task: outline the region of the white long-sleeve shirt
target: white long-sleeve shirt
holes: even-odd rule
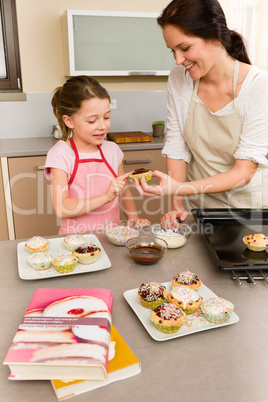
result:
[[[250,160],[264,166],[268,166],[268,72],[263,71],[253,66],[247,75],[242,85],[237,99],[243,122],[243,126],[239,145],[234,155],[234,159],[243,159]],[[165,139],[165,144],[162,151],[162,155],[174,159],[181,159],[188,163],[191,158],[191,153],[184,139],[184,129],[193,90],[193,81],[182,66],[176,66],[171,72],[168,80],[167,125],[167,131]],[[223,108],[212,114],[217,115],[225,115],[230,114],[233,110],[233,100]],[[197,95],[196,101],[201,102]]]

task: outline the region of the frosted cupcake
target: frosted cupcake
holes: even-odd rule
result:
[[[78,261],[78,258],[74,256],[68,255],[69,256],[65,256],[59,257],[53,260],[52,263],[55,269],[60,273],[68,273],[73,271]]]
[[[150,317],[153,322],[158,330],[165,333],[174,333],[178,331],[184,323],[186,315],[181,309],[177,307],[172,303],[165,302],[159,306],[155,309],[151,311]]]
[[[197,275],[187,270],[188,271],[186,271],[174,276],[171,282],[172,286],[175,287],[183,285],[186,286],[191,289],[197,289],[201,286],[201,282]]]
[[[83,246],[78,248],[72,252],[73,256],[77,257],[80,264],[90,264],[96,261],[100,253],[101,249],[94,244],[89,244],[85,246]]]
[[[33,268],[36,270],[44,270],[49,269],[52,263],[52,259],[51,255],[47,252],[38,252],[31,255],[28,260],[32,267]]]
[[[70,251],[73,251],[79,247],[81,247],[86,244],[85,238],[81,235],[69,235],[64,238],[64,244],[66,249]]]
[[[214,297],[209,299],[202,304],[201,309],[206,319],[211,322],[216,324],[220,324],[225,322],[229,320],[230,317],[234,308],[234,305],[230,302],[220,297]]]
[[[163,285],[158,283],[152,282],[145,284],[144,283],[139,287],[138,292],[138,296],[141,303],[143,307],[150,309],[154,309],[164,302],[166,299],[166,287]]]
[[[170,302],[175,304],[176,306],[180,308],[188,315],[193,314],[201,305],[203,300],[202,298],[196,291],[185,286],[179,286],[172,289],[167,296],[167,298]]]
[[[48,248],[49,242],[48,240],[40,236],[34,236],[26,241],[25,246],[28,251],[32,254],[40,251],[44,251]]]

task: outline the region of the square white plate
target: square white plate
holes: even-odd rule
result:
[[[105,269],[111,267],[111,262],[97,237],[92,234],[90,235],[84,235],[85,239],[89,242],[97,245],[101,250],[100,254],[98,258],[95,262],[91,264],[85,265],[78,263],[73,271],[69,273],[60,273],[55,270],[52,265],[49,269],[45,270],[38,271],[32,268],[28,260],[31,254],[27,250],[25,247],[26,242],[22,242],[18,243],[17,248],[18,270],[20,278],[26,280],[44,279],[53,277],[64,276],[83,273],[92,272]],[[61,251],[67,254],[71,254],[71,252],[66,249],[63,241],[64,237],[58,238],[49,239],[49,245],[48,252]]]
[[[200,309],[195,313],[191,315],[188,315],[183,325],[178,332],[171,334],[167,334],[163,333],[157,329],[153,323],[150,318],[150,310],[143,307],[140,302],[137,293],[139,288],[130,290],[124,292],[124,296],[126,300],[132,308],[138,317],[145,328],[154,340],[159,341],[163,341],[191,334],[202,331],[216,328],[228,325],[233,324],[239,321],[239,318],[233,311],[230,318],[226,323],[220,324],[214,324],[207,321],[203,315]],[[204,301],[212,297],[218,297],[212,291],[203,284],[196,292],[202,296]],[[162,284],[166,286],[167,293],[172,289],[171,282],[166,282]]]

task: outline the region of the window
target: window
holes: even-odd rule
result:
[[[0,0],[0,92],[22,92],[21,83],[21,74],[19,56],[18,36],[17,27],[16,11],[15,0]]]
[[[232,0],[230,28],[235,30],[244,36],[251,62],[264,70],[268,70],[268,27],[267,23],[268,11],[268,0]]]

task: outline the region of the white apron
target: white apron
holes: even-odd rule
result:
[[[199,85],[200,80],[196,81],[194,88],[184,130],[184,137],[192,153],[190,162],[187,167],[187,177],[188,181],[193,181],[198,180],[228,171],[234,166],[236,160],[233,156],[239,144],[242,130],[242,118],[239,109],[238,103],[235,97],[239,68],[239,61],[236,59],[235,64],[233,81],[234,107],[233,113],[222,116],[217,116],[211,113],[209,109],[205,104],[195,101]],[[185,206],[188,211],[194,208],[268,208],[268,167],[258,167],[257,171],[249,184],[245,186],[225,192],[206,194],[202,194],[185,197]]]

